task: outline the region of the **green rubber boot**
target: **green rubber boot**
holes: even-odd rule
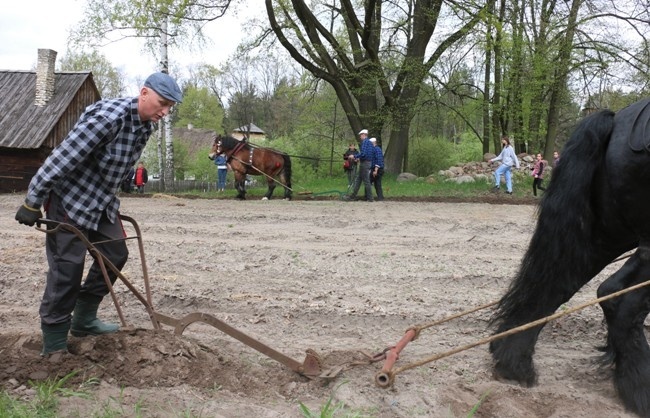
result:
[[[66,322],[59,324],[51,325],[41,324],[43,339],[43,346],[41,356],[46,357],[55,352],[67,352],[67,343],[68,333],[71,326],[70,322]]]
[[[118,332],[119,324],[104,323],[97,318],[97,311],[102,298],[92,296],[90,297],[79,297],[74,308],[71,328],[70,333],[76,337],[84,337],[90,335],[98,335]]]

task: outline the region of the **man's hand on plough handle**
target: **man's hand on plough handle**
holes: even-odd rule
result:
[[[31,207],[24,203],[18,210],[14,218],[20,223],[31,227],[43,216],[40,208],[35,208]]]

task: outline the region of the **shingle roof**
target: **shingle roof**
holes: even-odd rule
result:
[[[245,125],[235,129],[234,131],[236,132],[249,133],[247,132],[258,134],[264,134],[265,132],[260,128],[251,122],[249,125]]]
[[[65,111],[86,79],[92,76],[90,72],[67,72],[55,73],[55,91],[53,96],[45,106],[39,107],[35,105],[36,72],[26,71],[14,71],[0,70],[0,147],[32,149],[38,148]]]

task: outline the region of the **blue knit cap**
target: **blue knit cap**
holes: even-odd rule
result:
[[[173,102],[178,103],[182,103],[182,92],[175,80],[166,73],[158,72],[150,75],[145,81],[144,86],[152,89],[162,97]]]

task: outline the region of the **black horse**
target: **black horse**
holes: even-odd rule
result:
[[[627,251],[637,249],[620,269],[599,286],[597,296],[602,297],[650,279],[650,118],[650,98],[636,103],[616,113],[606,110],[587,116],[578,126],[564,148],[558,166],[553,169],[551,182],[540,203],[537,225],[516,277],[499,303],[493,321],[498,333],[550,315],[611,262]],[[643,287],[601,303],[608,330],[604,359],[614,364],[614,377],[616,389],[626,408],[642,416],[650,416],[650,348],[644,333],[644,321],[650,310],[650,287]],[[532,357],[542,325],[492,342],[490,346],[496,375],[531,387],[537,382]]]
[[[217,135],[214,140],[209,158],[213,159],[221,153],[225,153],[227,160],[235,175],[235,186],[238,193],[236,199],[245,199],[245,185],[246,175],[263,175],[267,179],[268,189],[262,200],[270,199],[276,186],[276,182],[283,186],[285,190],[284,197],[287,201],[292,199],[291,179],[291,160],[288,154],[269,148],[255,146],[245,141],[240,141],[233,137]]]

